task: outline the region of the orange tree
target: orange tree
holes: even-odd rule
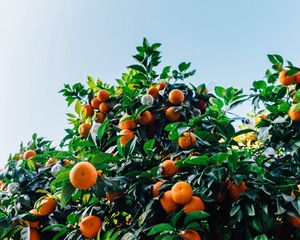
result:
[[[197,86],[185,83],[187,78],[194,76],[195,70],[190,70],[190,63],[182,62],[176,70],[166,66],[157,71],[161,56],[158,43],[150,45],[145,38],[143,44],[137,47],[137,54],[133,56],[138,62],[128,67],[128,73],[122,75],[114,87],[88,76],[87,87],[79,83],[72,86],[67,84],[61,92],[66,98],[68,105],[75,105],[75,113],[67,113],[71,127],[66,130],[66,135],[57,148],[52,147],[50,142],[34,135],[32,141],[25,147],[21,145],[20,153],[10,157],[8,164],[1,172],[0,217],[1,239],[150,239],[299,239],[299,191],[296,186],[299,181],[299,136],[298,105],[289,111],[292,101],[298,102],[297,79],[298,68],[289,63],[288,71],[280,75],[284,62],[278,55],[269,56],[276,72],[267,71],[267,80],[254,82],[251,96],[244,95],[240,89],[216,87],[214,93],[209,93],[204,84]],[[262,105],[261,109],[268,112],[260,116],[257,126],[237,131],[234,125],[236,120],[245,120],[230,113],[231,109],[249,98],[253,99],[255,109]],[[259,143],[252,147],[239,144],[238,138],[248,134],[254,137]],[[276,84],[278,77],[281,85]]]

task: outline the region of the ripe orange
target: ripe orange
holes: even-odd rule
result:
[[[87,162],[79,162],[71,169],[69,177],[71,183],[74,187],[79,189],[81,190],[85,190],[90,188],[96,183],[97,179],[97,171],[96,169],[91,163]]]
[[[300,184],[298,184],[297,186],[298,188],[299,193],[300,191]],[[295,197],[294,191],[293,193],[292,191],[291,196],[294,196]],[[1,184],[0,183],[0,185],[1,185]]]
[[[177,105],[182,104],[185,98],[185,97],[182,91],[177,89],[172,90],[169,94],[169,100],[172,104]]]
[[[124,130],[121,130],[119,134],[123,136],[120,137],[120,143],[122,146],[126,146],[127,143],[133,138],[134,138],[135,134],[134,136],[134,132],[131,132],[133,131],[126,129],[122,129]]]
[[[164,89],[165,87],[166,89],[167,83],[165,82],[160,82],[156,87],[159,91]]]
[[[30,228],[30,240],[40,240],[41,239],[39,234],[37,230],[34,228]]]
[[[162,208],[166,211],[164,212],[171,213],[177,210],[179,206],[172,198],[171,193],[171,191],[166,191],[166,193],[165,191],[160,199],[160,201]]]
[[[294,121],[296,122],[300,122],[300,110],[299,108],[296,112],[295,109],[298,104],[294,104],[293,107],[292,105],[288,112],[289,117]]]
[[[294,83],[294,79],[295,79],[294,75],[290,76],[286,76],[286,72],[287,74],[288,70],[282,70],[279,74],[279,83],[280,81],[281,85],[286,86],[290,85]]]
[[[94,109],[98,109],[101,102],[97,97],[93,98],[91,101],[91,105]]]
[[[181,116],[181,113],[178,111],[174,111],[177,109],[174,107],[171,107],[167,108],[167,109],[165,113],[165,115],[168,121],[169,120],[171,122],[175,122],[179,120]]]
[[[33,150],[28,150],[23,154],[23,158],[26,160],[30,159],[31,158],[36,155],[36,152]]]
[[[193,133],[189,132],[184,132],[183,135],[178,138],[178,142],[179,146],[183,149],[188,149],[193,147],[194,145],[195,147],[196,141],[196,137]]]
[[[294,80],[298,85],[300,82],[300,73],[299,71],[296,75],[295,73]]]
[[[109,100],[110,96],[109,92],[106,90],[99,90],[97,94],[97,97],[100,102],[105,102]]]
[[[51,214],[54,210],[56,206],[56,203],[54,199],[50,197],[46,196],[45,196],[38,202],[37,209],[37,214],[41,216],[45,216]]]
[[[159,92],[157,88],[153,86],[152,86],[147,90],[147,94],[149,94],[154,98],[159,98],[160,94],[159,96]]]
[[[100,218],[96,216],[88,216],[84,218],[83,218],[79,225],[81,234],[85,237],[88,238],[95,238],[102,227],[102,222]]]
[[[82,123],[79,127],[78,131],[80,135],[85,137],[89,135],[87,134],[89,134],[91,129],[91,125],[88,123]]]
[[[170,177],[172,177],[176,174],[179,169],[179,167],[175,166],[175,161],[171,160],[165,160],[162,164],[162,175]]]
[[[173,186],[171,190],[173,200],[178,204],[186,204],[192,200],[193,193],[192,188],[190,184],[186,182],[181,181],[179,182],[178,182],[174,185]]]
[[[70,164],[74,164],[74,161],[69,160],[65,159],[67,160],[64,160],[63,165],[64,167],[70,165]]]
[[[39,226],[39,221],[33,222],[27,221],[27,224],[32,228],[38,228]],[[34,215],[38,215],[38,213],[36,209],[33,209],[28,212]]]
[[[91,118],[93,116],[94,112],[94,110],[92,106],[88,104],[86,104],[82,106],[81,109],[81,114],[86,118]]]
[[[292,216],[287,216],[287,219],[291,226],[295,228],[300,228],[300,218]]]
[[[158,197],[159,195],[159,190],[161,186],[162,186],[165,181],[164,179],[164,181],[160,181],[156,182],[153,186],[152,191],[154,197]]]
[[[291,226],[295,228],[300,228],[300,218],[292,216],[287,216],[287,219]],[[300,183],[298,186],[297,184],[298,190],[299,192],[300,190]],[[291,196],[294,196],[295,197],[294,191],[293,193],[292,191]]]
[[[120,197],[125,193],[121,192],[116,192],[112,193],[106,192],[106,196],[108,200],[108,201],[112,202],[116,199]]]
[[[50,158],[49,158],[45,164],[45,167],[49,167],[49,166],[54,164],[58,161],[56,159]]]
[[[139,115],[137,118],[137,121],[142,125],[147,125],[152,122],[152,115],[150,111],[146,110],[140,114]]]
[[[107,104],[107,103],[104,102],[100,104],[99,109],[100,111],[106,113],[110,112],[110,108]]]
[[[96,117],[95,121],[98,123],[102,123],[104,120],[106,116],[105,113],[101,112],[97,112],[99,113],[96,113]]]
[[[118,127],[123,130],[124,129],[129,129],[129,130],[133,129],[136,125],[136,123],[132,116],[128,115],[129,114],[125,114],[124,116],[120,118]]]
[[[184,209],[185,214],[188,214],[195,211],[204,211],[205,209],[205,205],[201,198],[197,197],[198,196],[193,196],[191,201],[189,203],[185,204],[183,209]]]
[[[182,231],[180,234],[181,237],[186,240],[201,240],[201,238],[199,234],[194,230],[190,229],[189,229]]]
[[[235,200],[239,198],[240,194],[246,191],[247,189],[246,184],[244,181],[242,182],[238,185],[237,184],[233,182],[229,182],[229,183],[227,187],[230,193],[230,196]]]

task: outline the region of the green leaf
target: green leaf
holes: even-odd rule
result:
[[[148,236],[154,235],[158,233],[160,233],[166,231],[173,231],[175,230],[174,227],[173,228],[170,224],[164,223],[160,223],[162,224],[155,225],[147,235]]]
[[[98,140],[101,141],[101,140],[105,133],[107,129],[108,124],[109,126],[110,121],[109,119],[105,119],[104,121],[100,126],[97,133]]]
[[[65,225],[63,224],[53,224],[49,226],[48,226],[44,228],[43,228],[42,232],[48,231],[48,230],[52,231],[56,231],[55,230],[63,228]]]
[[[64,207],[68,202],[72,196],[72,195],[75,191],[75,189],[72,184],[71,184],[69,180],[66,180],[63,185],[62,189],[61,200],[62,207]]]
[[[198,221],[206,218],[210,215],[209,214],[203,211],[195,211],[197,212],[192,212],[189,214],[188,214],[184,220],[184,226],[188,225],[190,223],[196,221],[194,222],[198,222]]]
[[[57,240],[58,239],[66,233],[68,232],[68,230],[67,226],[65,226],[54,236],[53,240]]]
[[[223,101],[217,98],[210,98],[210,100],[209,100],[211,104],[218,107],[218,109],[222,109],[222,108],[224,105],[224,103],[222,102]]]
[[[81,112],[81,106],[82,108],[81,101],[79,100],[77,100],[75,106],[75,111],[79,116]]]
[[[122,240],[135,240],[136,238],[136,236],[132,233],[129,232],[125,234],[121,239]]]
[[[266,88],[267,87],[267,83],[265,81],[261,80],[259,81],[254,81],[253,83],[253,87],[256,89],[261,89],[261,90]]]
[[[223,98],[224,98],[225,94],[225,89],[224,88],[220,86],[216,86],[215,88],[215,92],[218,97]]]
[[[253,239],[256,240],[268,240],[268,237],[264,234],[257,236]]]
[[[197,165],[208,166],[209,161],[209,157],[207,156],[197,156],[199,157],[186,158],[188,159],[184,160],[184,163],[187,163],[191,165]]]
[[[139,72],[146,74],[146,70],[144,69],[145,68],[139,65],[131,65],[129,66],[128,67],[128,68],[133,69]]]
[[[147,155],[153,155],[153,149],[155,145],[155,139],[150,139],[152,140],[147,141],[144,145],[143,147],[144,151]]]
[[[172,217],[172,221],[171,221],[173,226],[176,227],[177,224],[180,219],[184,214],[184,211],[180,210],[182,211],[180,211],[177,213]]]

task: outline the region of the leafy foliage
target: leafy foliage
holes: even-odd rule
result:
[[[43,239],[84,239],[79,226],[84,217],[92,215],[98,216],[104,224],[95,239],[154,239],[158,240],[183,239],[185,230],[194,230],[204,239],[300,239],[299,226],[292,225],[290,219],[299,219],[300,215],[299,181],[300,125],[289,118],[288,111],[299,95],[298,84],[287,86],[278,85],[277,80],[284,64],[283,58],[278,55],[268,55],[273,67],[266,72],[265,80],[253,82],[253,93],[249,96],[245,95],[242,90],[217,86],[213,94],[207,91],[205,84],[197,86],[185,84],[184,80],[194,75],[195,70],[190,70],[191,63],[182,62],[174,71],[170,66],[163,67],[161,73],[157,70],[161,57],[158,43],[150,44],[145,38],[142,45],[137,47],[137,53],[133,57],[138,62],[128,67],[128,73],[124,73],[115,86],[110,86],[89,76],[87,86],[78,83],[73,86],[67,85],[60,91],[66,98],[67,104],[75,107],[75,113],[68,113],[70,128],[66,130],[66,135],[58,147],[52,147],[51,142],[33,135],[32,139],[25,147],[21,143],[20,152],[9,158],[7,165],[0,174],[0,179],[4,182],[0,186],[0,229],[1,239],[27,239],[32,230],[27,223],[39,221],[38,231]],[[205,205],[205,210],[186,214],[182,206],[168,214],[160,202],[165,192],[171,189],[179,180],[187,182],[193,187],[193,195],[202,199]],[[83,161],[91,163],[98,172],[97,181],[91,188],[84,190],[76,189],[71,182],[70,173],[76,164]],[[256,123],[238,131],[235,126],[240,117],[232,115],[230,111],[238,105],[250,99],[258,115]],[[103,113],[104,119],[98,120],[99,108],[93,109],[91,117],[82,109],[86,105],[90,105],[99,93],[99,90],[106,90],[110,96],[106,103],[110,111]],[[40,200],[46,195],[55,200],[56,204],[54,211],[46,216],[30,214],[29,210],[38,208]],[[121,132],[120,123],[133,120],[134,124],[130,129],[134,135],[123,144],[122,138],[127,136]],[[184,96],[184,101],[176,106],[169,101],[170,91],[179,89]],[[179,143],[186,132],[195,135],[196,141],[185,149]],[[165,174],[164,164],[165,160],[172,160],[177,170],[173,176]],[[180,113],[180,118],[174,122],[167,119],[166,112],[171,106],[175,109],[173,114]],[[164,181],[159,190],[159,196],[153,196],[152,190],[155,182]],[[288,76],[299,73],[299,69],[288,62]],[[145,125],[140,119],[147,110],[151,115],[151,119]],[[37,155],[27,159],[24,154],[28,150],[34,150]],[[79,130],[84,124],[91,127],[86,135]]]

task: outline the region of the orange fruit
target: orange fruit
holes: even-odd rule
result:
[[[133,129],[136,125],[136,123],[132,116],[128,115],[129,114],[125,114],[124,116],[120,118],[118,127],[123,130],[124,129],[129,129],[129,130]]]
[[[38,203],[36,210],[37,210],[37,214],[41,216],[45,216],[51,214],[54,210],[56,206],[56,203],[54,199],[48,196],[44,196]]]
[[[287,216],[287,219],[291,226],[295,228],[300,228],[300,218],[292,216]]]
[[[34,228],[30,228],[30,240],[40,240],[41,239],[39,234],[37,230]]]
[[[112,202],[116,199],[122,196],[123,194],[123,192],[118,192],[110,193],[106,192],[106,196],[108,200],[108,201]]]
[[[81,113],[84,117],[89,118],[91,118],[93,116],[94,112],[94,110],[92,106],[88,104],[86,104],[82,106],[81,109]]]
[[[39,226],[39,221],[33,222],[27,221],[28,225],[32,228],[38,228]],[[28,212],[34,215],[38,215],[38,213],[36,209],[33,209]]]
[[[107,103],[104,102],[100,104],[99,109],[100,111],[106,113],[110,112],[110,108],[107,104]]]
[[[298,184],[297,186],[299,193],[300,191],[300,184]],[[291,196],[294,196],[295,198],[295,196],[294,192],[291,192]],[[0,185],[1,185],[1,184],[0,183]]]
[[[300,82],[300,72],[299,72],[295,74],[294,76],[294,80],[298,85]]]
[[[182,231],[180,234],[181,237],[186,240],[201,240],[201,238],[199,234],[194,230],[190,229],[185,229],[187,230]]]
[[[162,164],[162,175],[170,177],[172,177],[176,174],[179,169],[179,167],[175,166],[175,161],[171,160],[165,160]]]
[[[147,125],[152,122],[153,119],[152,116],[151,112],[147,110],[146,110],[140,114],[139,115],[137,118],[137,121],[142,125]]]
[[[121,130],[119,134],[123,136],[120,137],[120,142],[121,146],[126,146],[127,143],[133,138],[134,138],[135,134],[134,136],[134,132],[131,132],[133,131],[126,129],[122,129],[124,130]]]
[[[185,214],[188,214],[195,211],[204,211],[205,209],[205,205],[201,198],[197,197],[198,196],[193,196],[191,201],[186,204],[185,204],[183,209],[184,209]]]
[[[193,133],[189,132],[185,132],[178,138],[178,142],[179,146],[183,149],[188,149],[193,147],[194,145],[195,147],[196,141],[196,137]]]
[[[26,160],[30,159],[31,158],[36,155],[36,152],[33,150],[28,150],[23,154],[23,158]]]
[[[178,204],[185,204],[191,201],[192,199],[193,194],[192,187],[189,183],[181,181],[173,185],[172,189],[171,190],[173,200]]]
[[[85,137],[89,135],[91,129],[91,125],[88,123],[82,123],[79,127],[78,131],[80,135]]]
[[[185,97],[182,91],[178,89],[173,89],[169,94],[169,98],[168,98],[171,103],[175,105],[179,105],[179,104],[183,103],[183,102],[185,98]]]
[[[160,201],[162,208],[166,211],[164,212],[171,213],[177,210],[179,206],[172,198],[171,193],[171,191],[166,191],[166,193],[165,191],[160,199]]]
[[[109,92],[106,90],[99,90],[97,94],[97,97],[100,102],[105,102],[109,100],[110,96]]]
[[[49,166],[54,164],[58,161],[56,159],[50,158],[49,158],[45,164],[45,167],[49,167]]]
[[[152,86],[147,90],[147,94],[149,94],[154,98],[159,98],[160,94],[159,96],[159,91],[156,87]]]
[[[94,109],[98,109],[100,105],[101,101],[96,97],[91,100],[91,105]]]
[[[162,186],[165,181],[166,180],[162,181],[158,181],[153,185],[152,192],[154,197],[158,197],[159,195],[159,190],[161,186]]]
[[[96,169],[91,163],[87,162],[79,162],[71,169],[69,177],[71,184],[76,188],[82,190],[86,190],[90,188],[96,183],[98,174]]]
[[[105,113],[101,112],[97,112],[99,113],[96,113],[96,117],[95,121],[98,123],[102,123],[104,120],[106,116]]]
[[[160,82],[156,87],[159,91],[164,89],[165,87],[166,89],[167,83],[165,82]]]
[[[246,191],[247,189],[245,182],[244,181],[242,182],[238,185],[237,184],[233,182],[229,182],[228,186],[227,187],[230,193],[230,196],[235,200],[239,198],[240,194]]]
[[[300,228],[300,218],[292,216],[287,216],[287,219],[291,226],[295,228]],[[298,184],[297,187],[298,187],[298,191],[300,191],[300,184]],[[294,196],[295,197],[294,191],[293,193],[292,191],[291,196]]]
[[[65,159],[67,160],[64,160],[63,165],[64,167],[70,165],[70,164],[74,164],[74,161],[69,160]]]
[[[88,216],[84,218],[83,218],[79,225],[80,231],[83,236],[87,238],[95,238],[102,227],[102,222],[100,218],[96,216]]]
[[[294,75],[290,76],[286,76],[286,72],[287,74],[288,70],[282,70],[279,74],[279,78],[278,78],[280,83],[282,84],[280,85],[286,86],[290,85],[294,83],[294,77],[295,79]]]
[[[300,122],[300,110],[299,108],[296,112],[295,109],[298,104],[293,104],[295,105],[292,105],[288,112],[289,117],[294,121],[296,122]]]
[[[175,122],[179,120],[181,116],[181,113],[179,111],[175,111],[176,109],[176,107],[171,107],[167,108],[167,109],[165,113],[166,119],[171,122]]]

